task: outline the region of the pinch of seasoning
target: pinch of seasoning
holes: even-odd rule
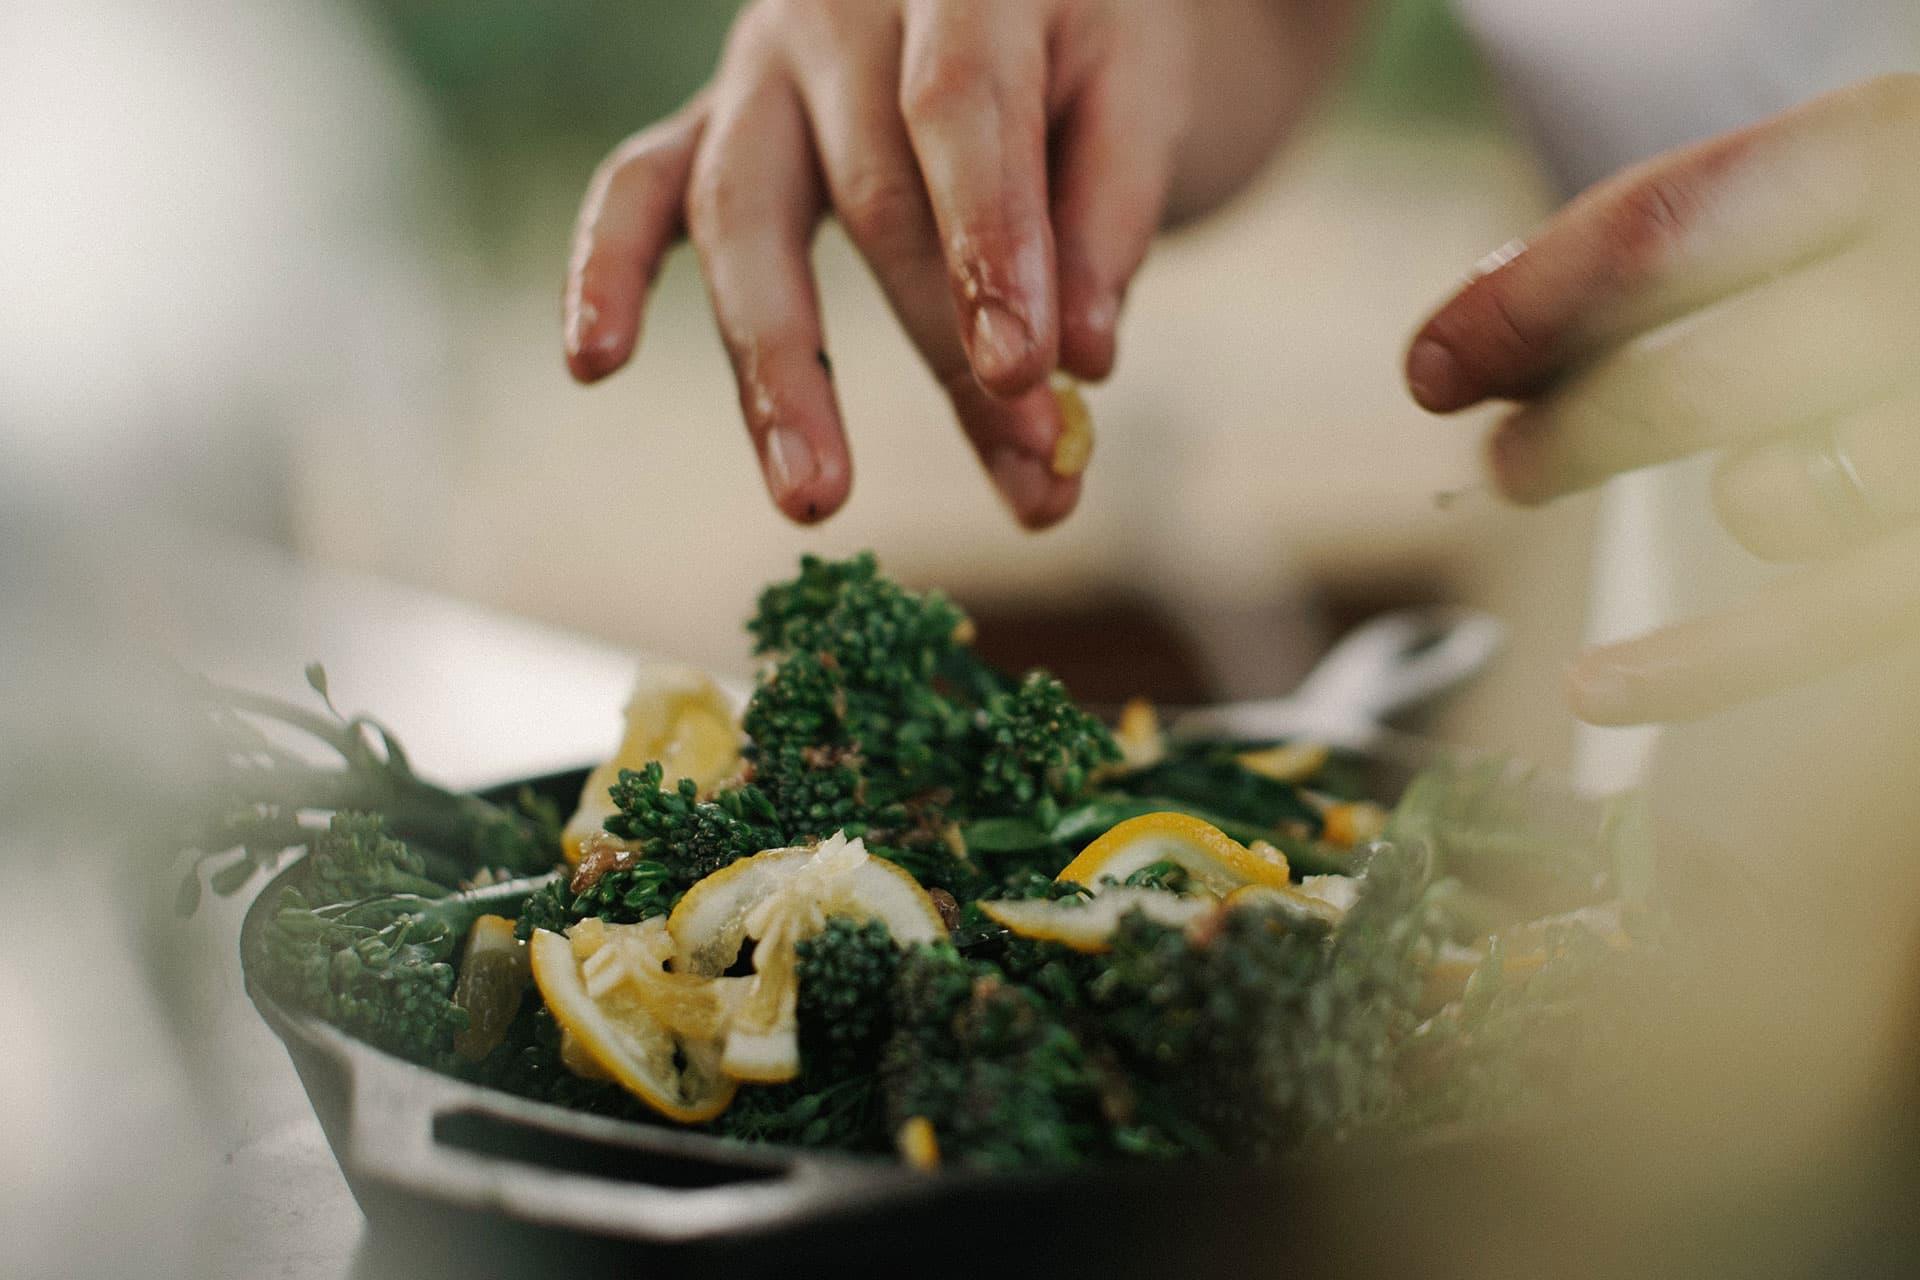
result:
[[[901,1157],[908,1166],[916,1170],[931,1171],[940,1168],[941,1156],[936,1133],[930,1120],[925,1116],[913,1116],[906,1120],[897,1132],[896,1141]]]
[[[1063,421],[1063,429],[1056,442],[1050,465],[1054,474],[1063,478],[1075,476],[1084,471],[1090,460],[1094,445],[1094,433],[1090,414],[1076,382],[1063,376],[1056,376],[1050,382],[1050,388]]]

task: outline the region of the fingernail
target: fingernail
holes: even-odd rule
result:
[[[1443,412],[1461,406],[1463,390],[1461,370],[1455,357],[1445,346],[1432,339],[1422,339],[1413,346],[1407,359],[1406,367],[1408,386],[1416,402],[1430,411]]]
[[[993,481],[1007,503],[1017,516],[1024,520],[1039,510],[1048,498],[1056,481],[1048,460],[1036,457],[1009,446],[1002,446],[993,456],[989,468]]]
[[[564,337],[566,352],[571,358],[581,355],[585,333],[598,322],[597,310],[593,304],[583,299],[575,299],[567,309]]]
[[[1014,376],[1031,355],[1032,338],[1025,324],[1009,310],[995,303],[985,301],[976,308],[972,335],[971,354],[977,377],[986,382],[1000,381]]]
[[[1104,338],[1110,338],[1116,329],[1119,307],[1118,295],[1110,293],[1102,293],[1093,298],[1087,305],[1084,312],[1083,321],[1089,331]]]
[[[765,465],[767,476],[775,497],[783,500],[814,479],[819,471],[818,458],[809,439],[792,427],[776,426],[769,431],[765,446]]]

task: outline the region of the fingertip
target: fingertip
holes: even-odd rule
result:
[[[1634,705],[1635,683],[1607,648],[1592,648],[1583,652],[1567,665],[1563,674],[1564,695],[1573,714],[1585,723],[1603,727],[1621,727],[1642,723],[1647,719]]]
[[[1452,350],[1435,336],[1421,336],[1411,346],[1404,362],[1404,376],[1409,391],[1416,403],[1429,412],[1450,413],[1469,406],[1476,401],[1460,362]]]
[[[1082,487],[1082,476],[1077,474],[1070,477],[1056,477],[1040,502],[1026,512],[1020,519],[1023,528],[1030,532],[1042,532],[1062,523],[1077,507]]]
[[[568,369],[576,381],[584,385],[591,385],[613,374],[626,364],[632,353],[634,344],[631,338],[623,340],[618,335],[598,334],[581,345],[569,344],[566,355]]]
[[[1063,310],[1060,368],[1074,377],[1087,382],[1104,381],[1111,373],[1117,358],[1117,301],[1110,296],[1101,296]]]
[[[1484,466],[1492,484],[1510,503],[1530,507],[1542,505],[1554,496],[1547,472],[1543,432],[1524,409],[1505,418],[1488,433],[1484,446]]]
[[[1053,470],[1047,458],[1034,456],[1011,446],[1003,446],[990,459],[988,469],[996,488],[1018,523],[1029,531],[1038,532],[1059,523],[1074,509],[1080,495],[1081,479],[1078,475],[1062,477]]]
[[[968,335],[968,348],[974,375],[984,390],[1003,399],[1018,396],[1038,386],[1052,370],[1053,354],[1034,331],[1034,327],[1011,307],[991,300],[976,305]]]
[[[776,425],[766,432],[761,448],[762,469],[769,492],[778,508],[794,522],[807,526],[824,520],[842,509],[851,491],[851,464],[843,440],[837,438],[823,439],[791,425]]]
[[[571,279],[563,310],[563,348],[568,369],[577,382],[591,384],[615,372],[629,360],[637,342],[637,322],[621,324],[617,315],[610,317],[594,299],[583,281]]]

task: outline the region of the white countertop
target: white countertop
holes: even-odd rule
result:
[[[22,1274],[321,1280],[378,1273],[363,1244],[364,1223],[337,1169],[288,1057],[243,996],[236,943],[244,902],[208,900],[189,922],[128,903],[126,928],[91,928],[86,946],[74,948],[73,911],[27,911],[34,921],[0,939],[0,969],[26,978],[0,1006],[0,1094],[18,1119],[0,1133],[0,1220]],[[333,697],[345,712],[372,711],[393,729],[422,773],[464,787],[576,765],[610,751],[638,657],[559,631],[395,584],[316,569],[268,547],[194,543],[171,549],[136,586],[138,627],[181,663],[227,683],[310,701],[302,670],[310,659],[326,663]],[[36,829],[28,823],[0,824],[0,866],[16,891],[57,903],[125,889],[124,850],[108,835]]]

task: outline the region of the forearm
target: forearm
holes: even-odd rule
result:
[[[1165,222],[1176,226],[1210,212],[1237,193],[1257,173],[1326,86],[1350,46],[1367,0],[1190,0],[1196,7],[1191,129],[1179,152]]]

